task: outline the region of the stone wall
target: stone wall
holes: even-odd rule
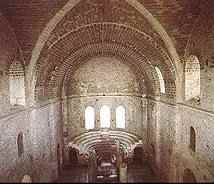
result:
[[[199,59],[201,71],[200,69],[201,76],[200,74],[200,102],[189,102],[188,104],[195,107],[200,108],[214,112],[214,92],[213,94],[214,86],[214,51],[213,53],[214,45],[214,18],[213,5],[213,1],[207,1],[203,3],[203,4],[200,15],[199,15],[192,28],[192,32],[189,38],[189,40],[187,46],[185,56],[194,55]]]
[[[130,66],[117,59],[114,57],[97,57],[89,60],[76,70],[71,79],[69,85],[67,89],[68,98],[64,104],[64,114],[64,118],[67,122],[68,136],[70,140],[75,136],[86,131],[85,126],[85,110],[87,106],[91,106],[95,108],[95,128],[100,128],[100,108],[104,105],[110,106],[111,112],[111,128],[116,128],[116,108],[121,105],[125,108],[126,112],[126,126],[125,130],[133,133],[143,137],[143,142],[146,142],[146,115],[142,114],[142,111],[147,112],[146,107],[146,100],[142,101],[141,94],[141,88],[138,82],[135,74]],[[142,132],[143,128],[145,132]]]
[[[62,131],[60,127],[61,122],[60,107],[60,103],[56,101],[40,105],[34,108],[29,109],[19,108],[15,109],[0,117],[0,131],[2,132],[0,136],[0,182],[20,182],[23,176],[27,174],[31,176],[34,182],[39,182],[52,181],[57,178],[57,157],[56,153],[57,145],[59,143],[62,149],[62,136],[60,132]],[[23,132],[24,153],[18,158],[17,137],[20,132]]]
[[[175,178],[178,181],[183,181],[183,173],[184,169],[189,168],[194,174],[196,178],[197,182],[210,182],[214,180],[214,156],[213,158],[214,146],[213,142],[214,132],[213,133],[214,125],[213,126],[214,119],[214,114],[212,113],[193,108],[189,106],[183,105],[179,105],[178,107],[180,115],[180,121],[176,122],[180,124],[180,129],[178,130],[179,134],[179,140],[178,145],[176,148],[176,152],[173,159],[175,161],[174,165],[176,165]],[[193,127],[196,133],[196,151],[194,152],[189,148],[190,142],[190,127]]]
[[[166,103],[160,101],[156,101],[151,99],[148,99],[148,128],[147,132],[148,136],[147,141],[148,139],[147,145],[148,159],[150,163],[151,166],[156,174],[160,176],[160,178],[164,181],[168,181],[169,177],[170,167],[170,161],[173,148],[175,141],[175,136],[176,110],[175,105],[166,104]]]
[[[149,99],[148,102],[148,129],[147,133],[148,137],[147,147],[148,157],[150,163],[153,169],[160,177],[164,181],[171,181],[182,182],[183,178],[184,170],[188,168],[193,172],[198,182],[214,181],[214,159],[213,155],[214,149],[214,145],[212,140],[214,136],[213,130],[214,114],[210,112],[195,108],[182,104],[172,105]],[[196,134],[196,150],[194,153],[190,148],[190,127],[194,127]]]
[[[205,70],[201,70],[201,101],[200,106],[204,109],[214,112],[214,92],[213,94],[214,88],[214,68],[208,68]]]
[[[72,77],[68,90],[68,95],[87,95],[87,96],[91,94],[96,95],[122,94],[126,93],[133,94],[140,94],[140,86],[137,80],[136,76],[131,67],[119,60],[113,57],[96,57],[98,58],[93,58],[85,63],[76,71]]]
[[[8,23],[8,22],[0,12],[0,41],[1,39],[0,46],[0,104],[1,112],[2,110],[1,106],[2,107],[6,106],[4,105],[8,103],[9,103],[9,84],[8,69],[12,59],[13,58],[17,55],[17,45],[15,36],[13,32],[12,33],[12,29]]]
[[[67,126],[68,128],[68,132],[70,139],[75,136],[86,131],[85,126],[84,115],[85,117],[85,110],[87,106],[91,106],[95,108],[95,128],[100,128],[100,108],[104,105],[106,105],[110,107],[111,111],[111,128],[115,128],[116,126],[116,108],[121,105],[125,108],[126,112],[125,116],[126,120],[126,126],[125,130],[143,137],[144,141],[146,140],[146,132],[142,132],[142,128],[146,129],[146,121],[143,121],[145,118],[143,113],[142,115],[143,107],[147,108],[143,105],[143,103],[140,97],[128,96],[98,96],[92,97],[94,96],[90,97],[84,97],[70,98],[68,104],[68,116],[69,118]]]

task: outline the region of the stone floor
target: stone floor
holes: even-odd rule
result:
[[[154,183],[158,182],[159,183],[160,181],[155,175],[152,171],[148,165],[149,164],[139,164],[135,163],[133,164],[128,167],[128,172],[127,170],[128,176],[128,182],[131,183]]]
[[[77,165],[76,166],[72,166],[64,168],[61,172],[60,176],[56,182],[57,183],[84,183],[88,182],[88,174],[87,170],[88,170],[87,166],[83,166]]]
[[[152,183],[159,182],[158,178],[157,178],[147,164],[133,164],[128,167],[128,182],[131,183]],[[88,176],[87,167],[85,166],[80,166],[79,165],[75,166],[66,168],[63,169],[59,178],[56,182],[59,183],[87,183],[88,181]],[[97,181],[97,183],[101,183],[102,182]],[[105,183],[109,183],[110,182],[103,182]],[[116,182],[112,182],[110,183],[115,183]]]

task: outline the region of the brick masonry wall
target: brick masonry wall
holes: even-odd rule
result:
[[[57,178],[57,159],[56,154],[57,144],[62,145],[60,126],[61,117],[60,112],[60,105],[59,101],[54,103],[50,103],[31,109],[21,109],[7,115],[0,117],[0,130],[2,133],[0,136],[0,182],[20,182],[23,176],[27,174],[31,176],[34,182],[39,182],[52,181]],[[24,133],[23,134],[24,149],[24,153],[19,159],[17,151],[17,137],[20,132]]]
[[[173,105],[166,104],[166,103],[149,99],[148,102],[148,125],[147,134],[148,134],[147,141],[147,145],[148,159],[155,173],[160,176],[160,178],[164,181],[168,181],[169,179],[170,165],[170,159],[172,154],[173,148],[175,141],[175,131],[176,115],[175,106]]]
[[[160,177],[164,181],[183,182],[183,178],[184,170],[188,168],[193,172],[198,182],[210,182],[214,180],[214,174],[213,170],[214,166],[214,159],[213,154],[214,150],[213,137],[214,136],[213,131],[214,114],[182,104],[178,104],[177,106],[171,105],[165,103],[152,100],[149,100],[148,105],[148,145],[147,149],[149,156],[149,160],[154,170]],[[196,135],[196,152],[191,151],[189,147],[190,143],[190,129],[191,125],[195,129]]]
[[[214,180],[214,156],[213,158],[214,146],[213,142],[214,132],[213,133],[214,125],[213,126],[214,119],[214,114],[209,112],[204,111],[195,109],[189,106],[179,105],[179,109],[180,119],[181,120],[176,123],[180,123],[180,127],[178,131],[179,133],[179,145],[176,152],[174,159],[175,163],[177,166],[177,180],[182,181],[183,172],[186,167],[192,170],[198,182],[210,182]],[[191,125],[193,127],[196,133],[196,151],[194,152],[189,148],[190,142],[190,129]]]
[[[146,129],[146,121],[142,121],[144,116],[142,113],[143,107],[143,103],[141,102],[141,98],[137,97],[121,96],[98,96],[96,97],[85,97],[73,98],[69,99],[68,111],[69,119],[67,126],[70,139],[75,136],[86,131],[85,126],[85,119],[84,115],[86,107],[90,105],[91,106],[95,108],[95,118],[96,122],[95,124],[97,128],[100,128],[100,109],[103,105],[107,105],[111,110],[111,128],[115,128],[116,126],[116,108],[120,105],[122,105],[126,110],[126,126],[125,130],[143,137],[144,141],[146,137],[147,136],[143,133],[142,132],[142,128]]]

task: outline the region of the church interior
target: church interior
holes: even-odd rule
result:
[[[19,182],[52,182],[99,183],[194,182],[214,182],[214,0],[0,0],[0,165],[0,183]]]

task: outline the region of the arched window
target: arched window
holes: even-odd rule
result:
[[[25,93],[24,76],[24,71],[23,67],[20,62],[16,61],[17,62],[12,63],[9,69],[9,85],[10,103],[12,105],[25,105]]]
[[[125,128],[125,108],[122,106],[120,106],[116,108],[116,128]]]
[[[189,99],[200,97],[200,63],[197,57],[193,55],[191,55],[186,59],[185,66],[185,73],[184,71],[185,77],[185,100],[191,100]]]
[[[194,174],[193,173],[190,169],[186,169],[184,170],[183,181],[185,183],[196,183],[197,181]]]
[[[110,126],[110,122],[111,118],[110,109],[109,107],[104,105],[104,106],[101,107],[100,114],[100,122],[101,128],[109,128]]]
[[[24,152],[23,136],[23,135],[22,131],[20,134],[19,132],[17,139],[18,153],[18,157],[22,157],[21,156]]]
[[[161,93],[165,93],[165,83],[161,72],[159,68],[155,66],[155,69],[158,75],[159,80],[160,84],[160,91]]]
[[[196,148],[196,135],[195,131],[193,127],[190,127],[190,149],[195,152]]]
[[[93,107],[89,106],[88,106],[85,111],[85,128],[88,129],[93,129],[95,126],[95,112]]]

